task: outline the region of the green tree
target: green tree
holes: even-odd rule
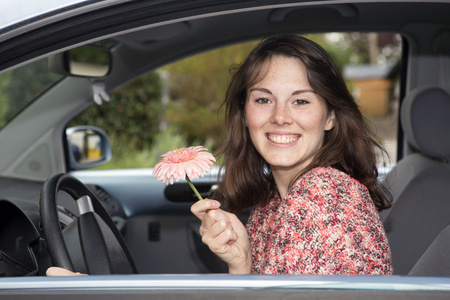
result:
[[[168,72],[170,99],[164,119],[170,127],[175,127],[177,131],[186,137],[188,143],[211,144],[214,151],[224,138],[225,132],[223,122],[224,111],[219,109],[223,101],[230,74],[230,67],[240,63],[254,47],[257,42],[250,42],[214,50],[182,60],[167,66],[163,69]]]
[[[0,99],[2,107],[0,111],[1,121],[1,126],[3,126],[5,122],[11,119],[31,102],[42,94],[56,82],[60,80],[61,76],[49,71],[47,59],[42,59],[31,64],[14,70],[6,74],[1,75],[2,79],[0,83],[0,87],[2,92]]]
[[[4,126],[8,120],[7,117],[9,109],[9,100],[6,94],[5,90],[9,82],[10,73],[5,73],[0,76],[0,128]]]
[[[105,102],[100,105],[94,105],[72,121],[68,126],[85,125],[90,125],[99,127],[107,132],[113,145],[117,145],[117,147],[113,147],[114,155],[116,158],[149,148],[151,147],[153,140],[159,130],[161,109],[161,87],[160,78],[157,72],[151,72],[111,93],[109,102]]]

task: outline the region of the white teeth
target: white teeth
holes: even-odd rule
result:
[[[280,144],[289,144],[294,142],[299,139],[299,136],[295,135],[268,135],[269,140],[275,143]]]

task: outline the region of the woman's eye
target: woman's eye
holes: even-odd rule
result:
[[[298,99],[294,101],[293,104],[298,105],[303,105],[309,103],[309,101],[301,99]]]
[[[257,103],[264,104],[270,103],[270,100],[266,98],[257,98],[256,101]]]

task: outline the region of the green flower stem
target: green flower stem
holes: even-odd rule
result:
[[[189,178],[186,174],[186,178],[185,178],[188,183],[189,184],[191,188],[194,192],[198,198],[199,200],[203,200],[202,196],[200,194]]]

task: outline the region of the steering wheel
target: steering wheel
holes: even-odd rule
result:
[[[52,263],[55,266],[64,268],[74,272],[79,272],[87,274],[133,274],[137,273],[133,260],[119,231],[110,216],[96,196],[80,181],[71,175],[62,173],[54,175],[47,179],[42,188],[40,198],[40,212],[44,238],[45,238]],[[57,202],[57,197],[59,190],[67,193],[77,202],[80,215],[62,231],[61,229],[58,215]]]

